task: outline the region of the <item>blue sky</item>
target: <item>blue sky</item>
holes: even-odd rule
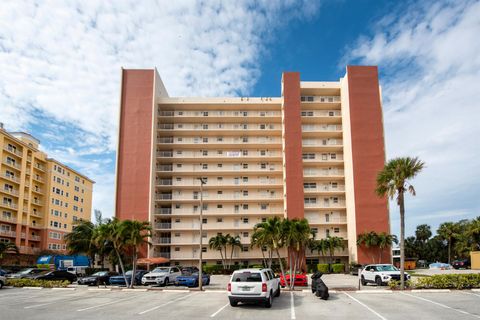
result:
[[[407,199],[407,233],[411,234],[417,224],[430,223],[435,230],[439,222],[479,216],[480,145],[476,139],[480,134],[479,88],[480,78],[480,2],[468,0],[445,1],[371,1],[367,0],[271,1],[141,1],[119,1],[5,1],[0,8],[0,121],[9,129],[29,131],[42,141],[42,147],[49,155],[72,166],[95,180],[94,207],[108,216],[113,215],[114,172],[119,96],[120,67],[133,68],[157,67],[171,96],[279,96],[281,71],[300,71],[302,80],[337,80],[344,75],[346,64],[373,64],[379,66],[383,96],[387,157],[417,155],[427,162],[427,169],[414,181],[418,195]],[[392,232],[398,233],[398,208],[391,206]]]

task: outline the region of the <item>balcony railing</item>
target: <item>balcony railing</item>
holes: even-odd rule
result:
[[[339,117],[341,116],[341,112],[332,110],[330,111],[316,110],[314,111],[301,111],[301,116],[304,117]]]
[[[36,241],[40,241],[41,237],[40,239],[40,236],[36,235],[30,235],[29,239],[32,240]]]
[[[326,170],[309,169],[304,169],[303,172],[304,172],[304,176],[317,176],[321,177],[330,176],[343,176],[344,174],[344,170],[339,169],[333,170],[324,169]]]
[[[172,198],[172,194],[157,194],[155,197],[156,200],[171,200]]]
[[[34,167],[35,168],[42,171],[45,171],[45,167],[44,166],[39,164],[35,164]]]
[[[170,259],[171,255],[169,252],[155,252],[154,255],[154,257],[159,257],[166,258]]]
[[[155,225],[155,229],[171,229],[172,225],[171,223],[156,223]]]
[[[158,129],[170,130],[174,129],[174,124],[166,123],[161,123],[159,124],[158,125]]]
[[[206,152],[202,152],[190,151],[182,150],[180,154],[176,154],[175,157],[179,159],[191,158],[213,159],[217,160],[230,158],[229,159],[237,158],[242,159],[248,158],[255,159],[262,158],[275,157],[279,158],[282,157],[282,153],[279,151],[265,151],[263,152],[259,151],[247,150],[250,152],[242,152],[242,150],[226,150],[219,154],[215,151],[211,151],[205,150]],[[157,157],[167,157],[169,158],[174,156],[174,152],[170,151],[157,151]]]
[[[162,186],[171,186],[172,184],[172,180],[170,179],[160,179],[156,181],[156,184]]]
[[[175,125],[171,124],[159,123],[157,128],[160,130],[192,131],[196,130],[215,131],[246,131],[246,132],[255,130],[256,131],[264,131],[266,132],[274,130],[278,131],[282,129],[280,125],[270,124],[229,124],[219,123],[197,124],[179,123]]]
[[[20,179],[19,181],[19,178],[16,177],[11,175],[5,174],[4,174],[1,176],[12,181],[19,183]]]
[[[174,141],[173,137],[162,137],[158,138],[158,143],[173,143]]]
[[[16,232],[14,231],[4,230],[0,230],[0,235],[5,236],[12,237],[16,237]]]
[[[342,126],[340,125],[302,125],[302,131],[307,132],[338,132],[342,131]]]
[[[173,166],[171,165],[159,165],[156,167],[157,171],[173,171]]]
[[[20,157],[22,157],[22,152],[19,151],[14,148],[10,147],[7,145],[5,145],[3,149],[7,151]]]
[[[8,202],[4,202],[0,203],[3,207],[11,208],[12,209],[16,209],[18,208],[17,204],[12,203]]]
[[[21,170],[21,166],[12,161],[4,160],[3,163],[18,170]]]
[[[43,189],[39,188],[34,188],[33,187],[32,192],[34,192],[38,193],[43,194]]]
[[[43,206],[43,202],[42,202],[38,200],[34,200],[36,199],[32,200],[32,204],[34,204],[38,206]]]
[[[342,140],[329,139],[329,140],[309,139],[303,139],[302,141],[302,145],[305,146],[341,146],[343,142]]]
[[[170,244],[171,242],[171,238],[153,238],[152,240],[154,244]]]
[[[12,222],[16,222],[16,218],[15,217],[7,216],[2,216],[4,215],[0,216],[0,221]]]
[[[260,137],[256,138],[252,137],[230,138],[223,138],[222,141],[217,141],[215,137],[204,137],[205,139],[198,137],[188,138],[180,137],[176,137],[174,142],[173,136],[172,138],[160,137],[158,139],[158,143],[175,143],[176,145],[195,144],[210,144],[231,145],[258,144],[264,145],[271,144],[281,144],[282,142],[281,138],[273,137]]]
[[[170,208],[158,208],[155,210],[155,214],[164,214],[168,215],[172,214],[172,209]]]
[[[29,254],[36,254],[40,252],[42,250],[39,248],[33,247],[35,248],[24,246],[20,246],[19,249],[20,249],[20,253]]]
[[[344,207],[345,205],[345,201],[339,201],[336,203],[327,203],[319,201],[320,202],[314,203],[304,203],[304,206],[312,208],[312,207],[319,208],[331,208]]]
[[[343,191],[345,190],[345,186],[343,185],[339,185],[336,187],[335,188],[329,185],[318,185],[318,186],[314,188],[304,187],[304,191],[307,192],[315,192],[330,191],[334,192],[337,191]]]
[[[18,197],[19,193],[17,190],[12,189],[8,188],[3,188],[5,189],[1,189],[1,191],[8,194],[13,195]]]
[[[341,101],[340,96],[301,96],[301,102],[311,102],[330,103],[337,103]]]
[[[281,117],[281,111],[232,111],[216,110],[211,111],[159,111],[158,116],[163,117],[242,117],[240,118],[247,117]]]
[[[37,175],[35,175],[34,174],[33,179],[39,181],[40,182],[44,182],[44,179],[41,177]]]
[[[171,151],[159,151],[161,152],[157,152],[157,157],[173,157],[173,152]]]

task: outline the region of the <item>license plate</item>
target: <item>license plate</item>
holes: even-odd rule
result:
[[[250,291],[250,287],[242,287],[242,289],[241,287],[242,291]]]

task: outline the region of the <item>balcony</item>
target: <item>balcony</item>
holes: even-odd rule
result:
[[[17,156],[18,157],[22,157],[22,152],[19,151],[14,148],[10,147],[7,145],[5,145],[3,149],[8,152]]]
[[[4,162],[3,163],[8,166],[17,170],[21,170],[21,166],[18,164],[12,161],[10,161],[6,159],[2,161]]]
[[[37,175],[34,175],[33,178],[35,180],[42,183],[44,182],[44,180],[41,176]]]
[[[5,173],[1,175],[3,176],[2,177],[9,180],[14,182],[18,184],[19,182],[20,184],[20,182],[19,178],[15,177],[16,176],[9,175]]]
[[[330,217],[327,221],[327,219],[320,220],[318,215],[316,215],[317,219],[314,217],[307,218],[309,222],[310,225],[332,225],[343,224],[347,224],[347,220],[346,217],[334,218]]]
[[[170,259],[171,255],[170,252],[154,252],[153,255],[153,257],[160,257]]]
[[[301,102],[308,103],[339,103],[342,101],[341,100],[340,96],[301,96]]]
[[[192,165],[188,164],[174,167],[170,165],[157,165],[156,169],[158,173],[168,172],[169,177],[172,173],[179,175],[183,174],[186,175],[192,175],[193,173],[197,173],[200,175],[219,175],[217,174],[226,175],[241,175],[249,173],[254,173],[267,175],[278,174],[282,172],[281,164],[279,163],[276,165],[272,164],[267,166],[257,165],[252,164],[245,166],[239,164],[231,165],[222,165],[220,168],[216,165],[211,165],[210,167],[207,165]]]
[[[172,200],[172,194],[156,194],[155,199],[156,200]]]
[[[208,208],[207,210],[203,210],[203,216],[235,216],[257,216],[261,217],[268,216],[283,216],[284,214],[283,208],[273,208],[266,210],[262,210],[258,209],[254,210],[236,210],[235,211],[233,207],[229,208],[218,209],[214,208]],[[191,209],[175,209],[172,213],[173,216],[198,217],[199,215],[199,209],[195,210]]]
[[[336,203],[329,203],[331,202],[325,203],[326,202],[320,203],[321,202],[313,203],[304,203],[305,210],[306,209],[318,209],[337,208],[345,208],[345,204],[346,205],[344,200],[340,200]]]
[[[37,254],[42,251],[41,250],[41,249],[37,247],[33,247],[21,246],[18,248],[20,249],[20,253],[27,254]]]
[[[200,145],[203,148],[224,148],[234,146],[237,148],[267,148],[272,149],[277,148],[281,148],[282,142],[281,137],[259,137],[255,138],[244,136],[246,137],[238,137],[224,138],[220,141],[214,137],[174,137],[161,137],[157,139],[158,147],[156,148],[167,148],[172,149],[171,144],[184,148],[191,148],[198,149]]]
[[[164,157],[168,158],[173,157],[173,152],[171,151],[159,151],[161,152],[157,152],[157,157]]]
[[[278,202],[283,201],[283,196],[279,193],[274,195],[253,194],[247,196],[231,194],[213,195],[203,195],[203,202],[207,203],[212,202],[256,202],[260,201],[271,202]],[[196,196],[189,194],[191,195],[185,195],[163,196],[157,195],[155,198],[156,201],[169,201],[193,203],[198,203],[200,200],[200,195]]]
[[[242,179],[232,179],[225,178],[220,181],[215,179],[211,180],[207,180],[207,182],[203,187],[204,189],[221,188],[226,188],[253,187],[260,187],[279,188],[283,187],[283,183],[281,179],[255,179],[251,178],[246,181]],[[180,181],[175,180],[170,184],[163,184],[158,181],[161,181],[157,179],[156,186],[161,188],[161,187],[165,186],[169,188],[186,189],[198,189],[200,186],[200,182],[195,179],[191,179],[185,178]]]
[[[29,240],[36,241],[40,241],[41,239],[41,237],[37,235],[30,235],[29,238]]]
[[[16,223],[16,217],[6,216],[2,215],[1,217],[0,215],[0,221],[8,222],[12,223]]]
[[[213,162],[217,162],[221,159],[221,162],[231,162],[247,160],[262,160],[269,161],[271,160],[282,161],[282,151],[253,151],[247,150],[247,152],[243,152],[243,150],[222,150],[221,155],[216,151],[211,150],[199,151],[195,151],[181,150],[179,154],[172,151],[157,151],[157,158],[168,158],[163,161],[173,161],[172,158],[176,161],[181,162],[196,162],[199,160]],[[266,148],[270,148],[268,145]]]
[[[171,238],[152,238],[152,242],[154,245],[159,244],[170,244],[171,242]]]
[[[343,177],[344,175],[344,170],[342,169],[322,169],[308,168],[304,168],[303,173],[304,177],[314,177],[318,178],[335,177]]]
[[[16,237],[16,233],[15,231],[5,230],[1,230],[0,228],[0,236],[12,237],[14,238]]]
[[[155,209],[155,210],[154,214],[161,215],[171,215],[172,213],[172,209],[170,208],[159,208]]]
[[[33,166],[34,168],[39,170],[43,172],[45,172],[45,166],[42,165],[37,163],[38,164],[36,164]]]
[[[6,208],[10,209],[14,209],[14,210],[18,209],[18,205],[13,203],[7,202],[0,202],[0,206]]]
[[[19,196],[19,192],[16,190],[8,188],[3,188],[5,189],[0,189],[0,192],[17,197]]]
[[[43,227],[39,224],[37,223],[32,223],[29,225],[31,228],[40,229]]]
[[[269,135],[273,134],[280,135],[282,131],[282,128],[280,124],[264,123],[246,123],[242,124],[236,123],[212,123],[210,122],[205,124],[193,123],[175,123],[177,124],[161,123],[158,124],[158,133],[170,135],[174,132],[176,136],[182,136],[191,135],[195,132],[201,131],[203,135],[222,135],[229,136],[242,134],[243,135]]]
[[[304,193],[334,193],[339,192],[343,193],[345,190],[345,186],[343,185],[338,185],[337,187],[333,187],[330,185],[319,185],[316,187],[304,187]]]
[[[38,200],[33,199],[31,202],[33,204],[39,206],[43,206],[43,202],[42,202]]]
[[[268,110],[262,111],[239,111],[217,110],[202,111],[194,110],[180,110],[173,111],[163,110],[158,111],[158,117],[163,118],[174,118],[175,122],[184,121],[191,121],[198,122],[196,121],[209,122],[237,122],[241,119],[264,121],[273,122],[271,121],[280,122],[281,120],[281,112]]]
[[[156,181],[156,185],[161,186],[172,186],[172,179],[160,179]]]

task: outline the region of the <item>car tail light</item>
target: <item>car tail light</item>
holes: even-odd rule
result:
[[[229,293],[230,291],[231,293],[231,283],[228,283],[227,289]]]
[[[267,292],[267,284],[266,283],[262,283],[262,292]]]

